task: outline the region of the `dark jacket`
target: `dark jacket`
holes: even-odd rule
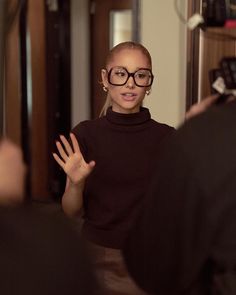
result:
[[[183,126],[173,135],[162,153],[158,168],[154,174],[151,186],[147,196],[147,201],[144,214],[140,218],[135,230],[131,234],[124,252],[129,271],[140,285],[145,289],[159,295],[177,295],[186,294],[190,295],[217,294],[236,294],[236,282],[234,273],[236,266],[236,102],[232,102],[225,105],[212,107],[209,111],[192,119]],[[227,293],[210,293],[215,288],[219,288],[226,277],[231,279],[227,281],[230,286]]]

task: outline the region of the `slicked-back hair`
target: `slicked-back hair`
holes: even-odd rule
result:
[[[150,54],[148,50],[141,44],[136,42],[130,41],[126,41],[121,43],[120,43],[113,47],[110,51],[106,59],[105,64],[105,68],[107,68],[114,58],[116,54],[123,50],[129,49],[134,50],[138,50],[146,56],[148,62],[151,70],[152,68],[152,59]],[[100,113],[100,117],[106,115],[107,110],[111,105],[111,100],[109,94],[110,93],[108,93],[104,104]]]

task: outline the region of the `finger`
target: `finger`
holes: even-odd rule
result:
[[[90,161],[88,165],[91,167],[89,168],[93,168],[95,165],[96,164],[95,161]]]
[[[215,94],[217,95],[213,95],[209,96],[202,100],[202,102],[204,106],[204,108],[207,108],[213,104],[218,99],[219,95],[220,94]]]
[[[62,157],[64,161],[67,161],[68,157],[68,156],[64,150],[64,149],[59,141],[56,141],[56,145],[59,153],[61,157]]]
[[[205,111],[216,101],[219,96],[217,93],[216,95],[212,95],[205,98],[199,102],[192,105],[188,112],[186,113],[185,118],[187,120]]]
[[[94,169],[95,165],[95,161],[91,161],[88,163],[89,173]]]
[[[69,142],[68,141],[65,137],[66,136],[60,135],[60,138],[65,148],[67,153],[69,156],[73,154],[74,153]]]
[[[193,106],[186,112],[185,116],[185,120],[188,120],[194,116],[196,112],[194,111],[194,107]]]
[[[79,144],[74,134],[72,133],[70,133],[70,138],[71,138],[74,151],[74,152],[79,153],[81,153],[80,149]]]
[[[53,156],[56,161],[61,167],[62,168],[64,169],[64,166],[65,164],[61,159],[56,153],[52,153]]]

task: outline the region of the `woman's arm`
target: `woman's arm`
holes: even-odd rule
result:
[[[82,210],[83,204],[83,195],[84,183],[78,184],[74,184],[67,176],[67,179],[65,191],[62,197],[62,207],[64,212],[69,216],[73,217],[79,215],[81,208]]]
[[[93,169],[95,165],[94,160],[88,163],[85,161],[80,149],[78,142],[74,134],[71,132],[70,136],[72,144],[70,144],[66,138],[62,134],[60,137],[61,142],[57,141],[56,144],[58,150],[59,156],[57,153],[53,153],[53,156],[56,161],[61,167],[67,175],[67,181],[65,191],[62,198],[62,207],[64,211],[67,215],[72,216],[78,215],[83,204],[83,191],[86,178],[90,174]]]

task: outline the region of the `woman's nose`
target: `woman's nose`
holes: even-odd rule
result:
[[[134,79],[131,75],[127,81],[126,86],[126,87],[133,88],[135,86]]]

